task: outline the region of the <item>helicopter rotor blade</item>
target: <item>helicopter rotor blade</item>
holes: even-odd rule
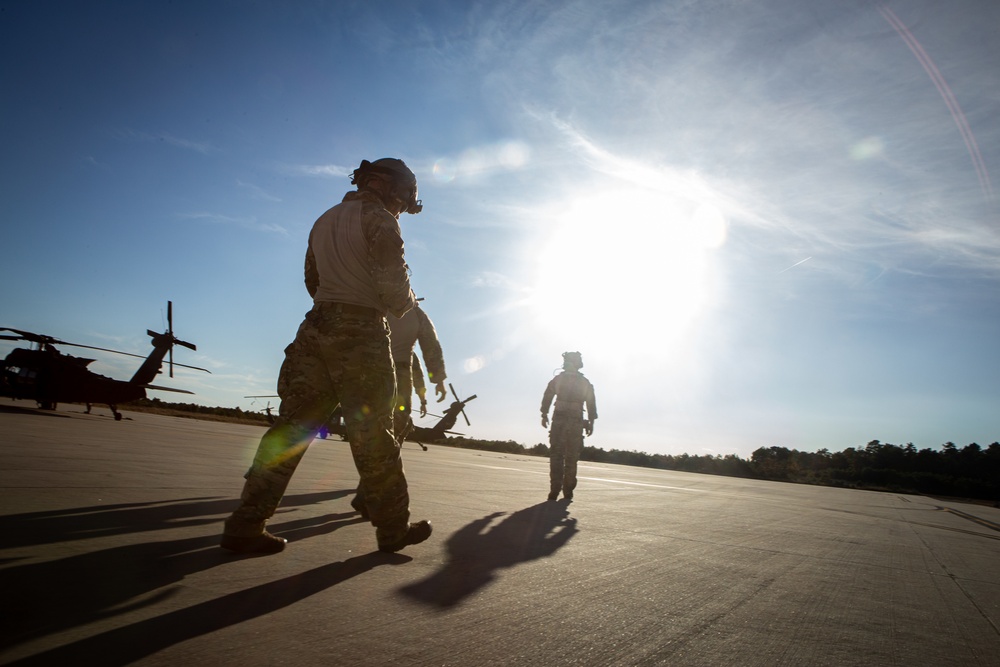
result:
[[[143,359],[147,358],[143,355],[135,354],[113,349],[70,342],[61,340],[46,336],[31,334],[28,336],[23,336],[19,338],[10,337],[11,340],[27,340],[31,342],[41,342],[53,345],[70,346],[101,351]],[[6,337],[0,336],[0,338],[8,338]]]
[[[13,340],[26,340],[33,343],[41,345],[44,344],[54,344],[62,342],[50,336],[35,333],[11,328],[0,328],[3,331],[10,331],[18,335],[15,337],[4,337],[4,339]]]
[[[467,425],[471,426],[471,423],[468,418],[464,411],[464,404],[469,401],[463,401],[458,397],[457,393],[454,389],[453,385],[449,382],[449,388],[454,396],[455,400],[463,405],[462,409],[460,411]]]
[[[170,347],[168,348],[169,360],[169,377],[173,378],[174,376],[173,346],[175,342],[172,324],[172,301],[168,300],[167,318],[168,322],[168,334],[170,341]]]
[[[50,336],[7,327],[0,327],[0,331],[7,331],[17,335],[0,334],[0,340],[9,340],[14,341],[23,340],[41,346],[70,346],[116,354],[133,357],[146,360],[147,356],[104,347],[83,344],[66,341]],[[160,334],[151,330],[147,330],[147,334],[154,339],[167,335],[171,344],[169,349],[170,377],[174,377],[173,368],[174,366],[211,373],[209,369],[173,362],[173,345],[178,344],[193,350],[197,349],[194,344],[184,341],[176,340],[173,335],[172,320],[172,301],[168,300],[167,325],[167,334]]]

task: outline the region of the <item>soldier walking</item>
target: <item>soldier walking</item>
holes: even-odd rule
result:
[[[394,377],[386,313],[401,317],[417,303],[410,287],[398,219],[402,212],[416,214],[422,210],[415,176],[400,159],[385,158],[372,162],[364,161],[353,173],[351,183],[358,186],[317,220],[310,233],[305,262],[305,284],[315,303],[300,326],[294,341],[287,347],[278,380],[280,403],[277,419],[262,438],[242,492],[240,505],[226,521],[221,546],[238,553],[283,551],[287,540],[269,533],[264,526],[278,506],[294,472],[314,436],[340,403],[354,461],[367,495],[366,508],[375,529],[379,551],[394,552],[426,540],[433,530],[429,521],[409,523],[409,497],[399,447],[392,433]]]
[[[564,352],[563,357],[563,371],[549,382],[543,396],[541,406],[541,423],[544,428],[549,426],[548,412],[554,397],[555,404],[552,414],[552,423],[549,437],[550,445],[550,490],[548,501],[556,500],[561,489],[564,499],[571,500],[577,483],[578,460],[582,451],[584,435],[592,435],[597,413],[593,384],[579,372],[583,366],[582,355],[578,352]],[[586,406],[586,420],[583,413]]]
[[[447,377],[442,349],[433,322],[418,303],[401,317],[390,315],[387,319],[390,329],[391,349],[394,362],[396,390],[393,407],[393,427],[396,440],[401,447],[406,436],[412,429],[412,394],[416,385],[421,404],[421,416],[426,415],[426,385],[423,378],[423,370],[415,352],[415,345],[419,344],[429,378],[435,385],[439,403],[447,397],[444,382]],[[358,491],[350,504],[364,519],[368,516],[363,485],[359,483]]]
[[[434,384],[439,403],[448,398],[444,383],[447,378],[442,349],[433,322],[418,303],[400,318],[388,317],[397,385],[394,409],[394,432],[400,444],[413,426],[411,415],[412,409],[412,394],[416,386],[421,405],[421,416],[426,415],[426,385],[423,378],[423,370],[415,354],[415,346],[419,344],[429,380]]]

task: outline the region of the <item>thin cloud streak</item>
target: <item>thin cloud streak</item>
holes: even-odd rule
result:
[[[272,233],[277,233],[286,236],[290,235],[288,230],[280,225],[268,223],[260,223],[254,218],[237,218],[220,214],[201,212],[199,213],[189,213],[177,215],[182,219],[208,222],[213,224],[232,225],[251,230]]]
[[[341,177],[347,177],[351,175],[356,167],[348,167],[330,164],[324,165],[315,165],[302,164],[298,165],[285,165],[284,170],[297,175],[316,176],[321,176],[326,177],[330,176]]]
[[[267,192],[263,189],[253,184],[237,180],[237,186],[242,189],[248,190],[253,198],[271,202],[281,202],[282,199]]]
[[[121,130],[116,133],[119,138],[126,140],[144,143],[152,143],[161,142],[176,147],[196,152],[203,155],[207,155],[219,152],[219,149],[206,142],[198,142],[176,137],[165,133],[154,134],[130,129]]]
[[[812,257],[808,257],[802,260],[801,260],[790,266],[778,272],[780,274],[790,270],[812,259]]]

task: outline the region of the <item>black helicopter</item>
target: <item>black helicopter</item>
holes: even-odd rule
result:
[[[173,346],[177,344],[196,351],[196,345],[178,339],[173,335],[172,320],[172,302],[168,301],[168,330],[163,333],[146,330],[152,341],[153,349],[147,357],[111,349],[67,342],[49,336],[1,326],[0,331],[8,331],[15,335],[0,334],[0,340],[26,341],[33,344],[32,349],[18,348],[11,351],[4,360],[0,382],[0,395],[21,399],[34,400],[41,409],[54,410],[58,403],[86,403],[89,408],[92,403],[108,404],[116,420],[123,419],[117,405],[145,398],[147,389],[190,394],[194,392],[149,384],[160,371],[164,358],[169,354],[170,377],[173,377]],[[94,373],[86,367],[95,360],[65,354],[56,349],[56,345],[72,346],[143,358],[144,362],[129,381],[118,380]],[[177,363],[177,366],[211,373],[206,369]]]
[[[418,443],[426,452],[427,448],[422,441],[432,442],[444,439],[448,434],[461,435],[451,430],[455,425],[459,414],[464,418],[468,426],[472,425],[464,411],[465,405],[476,398],[475,394],[463,400],[459,398],[453,386],[449,382],[449,387],[455,399],[436,424],[432,428],[415,426],[407,433],[405,440]],[[330,433],[340,435],[342,439],[346,440],[346,427],[343,420],[340,405],[332,413],[329,421],[318,429],[317,437],[326,439]],[[271,411],[270,402],[265,410],[269,423],[274,424],[274,417]],[[277,395],[252,395],[244,398],[277,398]]]
[[[407,438],[422,444],[421,440],[434,441],[445,438],[447,434],[462,435],[451,431],[457,421],[458,415],[461,414],[467,425],[472,425],[464,411],[465,405],[476,398],[476,393],[463,400],[459,398],[453,386],[449,382],[449,387],[455,399],[446,411],[437,424],[429,428],[416,426],[407,434]]]

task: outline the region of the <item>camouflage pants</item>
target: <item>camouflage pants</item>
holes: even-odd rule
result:
[[[401,447],[406,435],[413,429],[413,423],[411,418],[412,390],[412,372],[409,365],[402,366],[397,360],[395,366],[395,374],[396,388],[393,405],[393,432],[397,442]],[[361,479],[356,491],[354,503],[366,503],[366,490]]]
[[[580,414],[569,415],[557,413],[553,414],[550,432],[550,493],[558,493],[561,489],[564,494],[571,494],[577,485],[577,473],[578,463],[583,447],[583,420]]]
[[[281,399],[278,417],[261,440],[241,496],[241,505],[226,522],[225,534],[247,537],[261,534],[265,523],[274,513],[298,464],[319,428],[327,421],[337,405],[341,405],[348,439],[358,473],[367,492],[366,503],[379,545],[395,542],[406,533],[409,518],[408,491],[398,445],[392,434],[392,412],[395,383],[386,322],[382,318],[338,312],[334,304],[317,304],[306,316],[292,344],[287,347],[278,380],[278,392]]]
[[[412,411],[412,395],[413,391],[411,366],[408,362],[404,363],[399,360],[395,360],[395,376],[396,388],[393,413],[393,423],[394,431],[397,441],[401,444],[413,426],[411,415]]]

